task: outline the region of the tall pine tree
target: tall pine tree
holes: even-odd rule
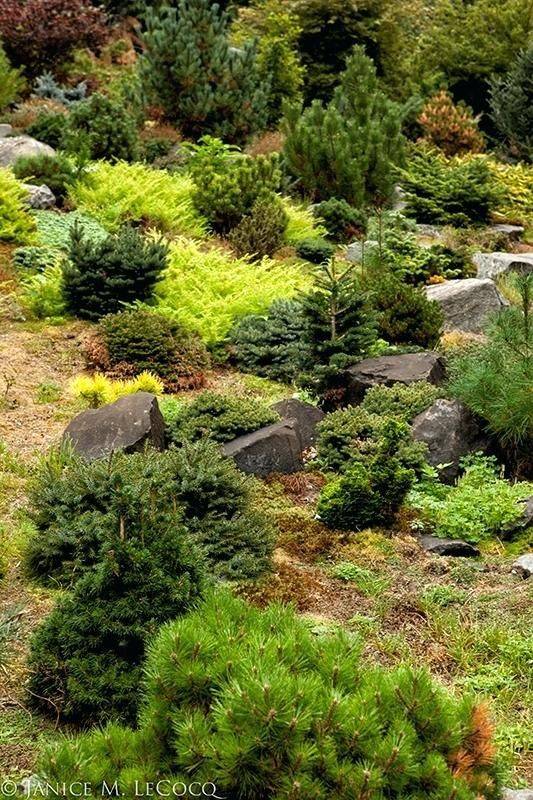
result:
[[[228,34],[231,16],[209,0],[178,0],[176,7],[149,8],[146,13],[145,52],[141,60],[141,74],[146,90],[163,108],[169,119],[178,124],[185,135],[195,138],[210,133],[230,142],[241,141],[267,124],[267,87],[260,80],[256,65],[256,53],[253,43],[246,43],[240,48],[231,47]]]
[[[528,48],[520,53],[506,76],[495,80],[491,88],[491,101],[492,116],[498,130],[507,143],[512,154],[529,162],[533,162],[533,43]]]

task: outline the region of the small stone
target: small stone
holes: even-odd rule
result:
[[[477,333],[482,332],[490,316],[506,307],[508,303],[499,292],[494,282],[487,278],[482,279],[473,278],[471,279],[452,280],[426,287],[424,290],[428,299],[437,302],[440,306],[444,315],[444,332],[459,331]]]
[[[533,553],[529,553],[521,556],[514,562],[511,568],[512,572],[519,575],[523,578],[526,579],[533,575]]]
[[[257,431],[242,436],[222,446],[222,452],[227,456],[232,458],[239,469],[246,473],[261,476],[265,476],[275,472],[285,474],[289,474],[301,470],[303,466],[302,451],[299,433],[297,431],[298,425],[296,419],[291,419],[265,427]]]
[[[2,124],[0,124],[0,138],[4,138],[11,135],[13,131],[12,125],[5,123]]]
[[[533,271],[533,252],[519,253],[495,252],[491,253],[475,253],[472,259],[474,264],[477,268],[477,278],[489,278],[493,279],[510,272],[527,273]]]
[[[423,549],[430,554],[454,557],[475,557],[479,556],[480,552],[476,547],[462,540],[452,540],[428,535],[420,536],[419,542]]]
[[[48,186],[44,185],[23,184],[23,186],[28,192],[28,196],[25,202],[28,207],[34,209],[47,209],[55,207],[56,203],[56,198]]]

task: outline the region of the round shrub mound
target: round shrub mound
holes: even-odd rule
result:
[[[146,700],[137,732],[115,725],[60,744],[46,753],[38,772],[49,781],[92,780],[93,791],[109,780],[116,781],[123,796],[134,797],[135,781],[155,774],[164,779],[214,782],[219,796],[242,800],[317,800],[443,798],[495,800],[500,790],[489,721],[484,710],[469,697],[458,699],[433,680],[426,671],[403,666],[390,670],[361,663],[359,640],[342,633],[316,637],[291,608],[275,605],[262,612],[221,591],[207,600],[197,611],[164,627],[150,649],[146,671]]]

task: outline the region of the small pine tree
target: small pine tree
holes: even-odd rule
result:
[[[257,72],[255,45],[246,42],[241,49],[232,47],[229,38],[230,15],[208,0],[178,0],[176,6],[151,7],[146,12],[145,51],[141,59],[141,76],[146,89],[163,108],[168,118],[179,125],[185,135],[195,138],[210,133],[229,141],[242,141],[251,134],[264,128],[267,120],[267,86],[262,85]]]
[[[123,102],[114,100],[99,93],[94,93],[87,99],[74,104],[68,116],[63,139],[63,148],[75,156],[82,147],[86,152],[86,157],[94,160],[101,159],[117,159],[129,161],[135,160],[139,153],[139,139],[134,116]]]
[[[249,214],[245,215],[239,223],[230,232],[228,239],[239,256],[249,255],[253,260],[259,260],[265,256],[271,256],[282,246],[287,225],[288,217],[280,198],[274,195],[270,195],[256,200]]]
[[[108,314],[116,312],[126,303],[148,299],[158,278],[166,265],[167,247],[158,242],[146,242],[135,228],[125,227],[116,235],[111,235],[103,241],[93,241],[87,238],[79,224],[72,227],[68,261],[63,268],[63,293],[68,310],[75,315],[86,319],[97,320]]]
[[[455,106],[451,94],[446,90],[441,90],[427,101],[418,118],[418,122],[422,129],[422,140],[438,147],[448,156],[458,155],[469,152],[481,152],[484,148],[484,138],[478,127],[478,118],[474,117],[472,110],[461,103]]]
[[[508,144],[512,154],[529,162],[533,161],[533,44],[520,53],[506,76],[493,81],[491,89],[491,101],[492,116],[497,128]]]
[[[327,200],[332,197],[342,198],[355,207],[361,208],[372,202],[379,205],[391,197],[394,184],[394,166],[400,162],[403,150],[403,137],[401,132],[402,112],[400,106],[389,100],[379,86],[374,63],[364,53],[363,48],[357,47],[347,62],[345,71],[331,101],[326,108],[317,100],[304,110],[300,104],[287,104],[284,125],[286,137],[284,152],[288,168],[299,181],[302,189],[316,201]]]
[[[309,356],[313,367],[310,374],[303,377],[302,382],[322,397],[326,404],[342,401],[342,373],[348,367],[356,363],[367,355],[376,338],[375,324],[365,296],[361,290],[356,276],[355,265],[351,264],[340,270],[337,261],[333,259],[328,263],[321,265],[317,274],[316,291],[302,297],[302,304],[305,323],[303,339],[309,350]]]

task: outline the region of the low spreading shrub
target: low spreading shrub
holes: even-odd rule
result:
[[[139,139],[134,117],[124,104],[99,93],[94,93],[87,99],[74,104],[67,118],[64,141],[65,149],[76,154],[81,148],[86,150],[86,157],[94,160],[102,159],[132,161],[139,156]]]
[[[379,336],[392,344],[409,344],[430,349],[438,342],[444,321],[444,316],[438,302],[428,300],[423,290],[405,283],[392,274],[380,278],[375,286],[371,302],[376,314]]]
[[[301,304],[295,300],[278,300],[273,303],[266,314],[245,316],[234,325],[228,336],[232,358],[240,370],[278,381],[294,382],[303,367],[307,350],[302,340],[304,321]]]
[[[272,256],[282,245],[284,241],[284,235],[287,224],[287,216],[283,204],[279,198],[274,196],[256,200],[251,209],[230,232],[228,239],[239,256],[250,255],[255,261],[266,256]]]
[[[63,292],[63,269],[61,264],[56,258],[51,265],[45,267],[43,271],[30,276],[21,282],[21,291],[19,297],[23,309],[32,316],[38,319],[60,320],[66,313],[66,307]]]
[[[193,183],[189,177],[182,175],[172,175],[162,170],[155,170],[143,164],[130,164],[120,162],[116,164],[100,163],[92,168],[90,174],[72,187],[70,198],[76,207],[92,216],[108,230],[114,232],[125,222],[136,222],[169,233],[202,237],[205,232],[206,224],[194,208],[192,201]]]
[[[417,120],[422,130],[422,141],[438,148],[444,152],[446,156],[453,156],[468,152],[477,153],[484,149],[484,138],[478,127],[478,121],[474,116],[472,110],[462,103],[454,104],[451,94],[443,88],[426,102]]]
[[[431,406],[442,394],[443,390],[424,380],[406,385],[397,382],[391,386],[377,385],[367,390],[360,407],[370,414],[381,416],[392,416],[409,423],[419,414]]]
[[[68,192],[68,188],[75,179],[77,173],[68,158],[62,155],[51,156],[45,155],[18,158],[13,167],[13,172],[18,179],[27,183],[45,184],[53,193],[61,206]]]
[[[17,181],[10,171],[0,168],[0,241],[21,244],[31,244],[35,239],[35,223],[32,217],[25,211],[24,203],[27,193]]]
[[[340,631],[317,636],[291,607],[275,605],[262,611],[219,591],[192,613],[164,627],[150,649],[146,670],[146,699],[138,731],[112,725],[71,740],[64,740],[48,749],[39,766],[39,774],[49,782],[90,781],[94,791],[115,782],[126,798],[134,797],[135,780],[155,775],[172,783],[211,780],[219,795],[242,800],[300,797],[339,800],[350,797],[454,797],[469,800],[479,797],[494,800],[499,790],[499,776],[491,725],[483,708],[468,696],[459,699],[432,679],[426,671],[403,666],[391,670],[362,663],[359,641]]]
[[[38,237],[40,244],[67,253],[70,247],[73,229],[77,226],[92,243],[103,242],[108,236],[107,232],[97,221],[87,214],[77,211],[66,213],[59,213],[47,210],[36,210],[31,213],[36,222]]]
[[[495,180],[501,185],[503,196],[497,204],[496,214],[504,220],[529,226],[533,226],[533,165],[523,163],[509,164],[500,162],[493,158],[486,157],[486,162]]]
[[[256,400],[220,395],[210,391],[204,391],[189,403],[183,405],[169,430],[170,439],[177,444],[208,438],[220,442],[230,441],[240,436],[257,430],[279,420],[278,414],[264,404]]]
[[[332,198],[317,204],[313,208],[313,212],[318,219],[324,223],[327,231],[328,238],[336,242],[345,243],[351,241],[365,229],[366,225],[366,216],[364,212],[353,207],[344,200],[344,199]]]
[[[147,309],[138,308],[106,316],[101,320],[97,337],[87,342],[86,353],[90,367],[100,369],[110,374],[126,376],[135,375],[146,370],[153,372],[163,380],[166,388],[172,391],[187,388],[198,388],[204,384],[205,372],[209,365],[209,357],[205,347],[197,335],[185,329],[177,322]]]
[[[329,261],[335,255],[335,247],[329,242],[322,238],[312,238],[302,240],[297,244],[296,249],[297,254],[302,258],[314,264],[319,265]]]
[[[313,214],[311,208],[304,205],[294,203],[286,198],[282,199],[288,219],[285,234],[285,240],[288,245],[296,247],[302,240],[313,239],[326,235],[327,232],[324,226],[316,218]]]
[[[133,228],[125,227],[115,235],[111,235],[102,242],[95,242],[85,237],[82,229],[76,226],[71,235],[69,258],[63,269],[63,291],[67,308],[71,313],[82,318],[96,320],[107,314],[115,312],[124,304],[144,300],[150,297],[156,282],[165,267],[167,256],[167,246],[155,241],[148,242]]]
[[[492,178],[491,173],[483,158],[475,158],[463,160],[455,158],[448,160],[434,152],[419,149],[412,152],[407,168],[401,171],[401,183],[404,190],[408,214],[413,216],[421,223],[449,225],[463,227],[473,224],[484,224],[490,221],[491,212],[495,210],[501,195]]]
[[[223,457],[215,443],[202,441],[194,444],[186,443],[178,450],[172,448],[164,453],[149,452],[130,455],[116,454],[109,460],[101,460],[88,464],[78,457],[64,453],[46,460],[38,469],[30,490],[30,514],[36,529],[35,536],[29,541],[25,561],[28,573],[46,584],[68,586],[86,573],[91,574],[105,556],[107,534],[142,524],[153,509],[170,513],[178,512],[189,533],[205,553],[210,571],[223,579],[243,579],[255,577],[268,569],[272,545],[271,525],[265,515],[253,507],[253,482],[236,468],[232,461]]]
[[[409,494],[407,504],[419,513],[421,522],[426,529],[437,536],[454,539],[461,539],[475,543],[497,536],[507,527],[518,521],[523,514],[523,506],[519,502],[532,494],[533,484],[525,482],[512,483],[504,479],[495,459],[478,455],[467,457],[462,463],[465,472],[458,480],[456,486],[447,486],[434,479],[426,478],[415,485]]]
[[[30,75],[39,75],[44,69],[52,68],[65,60],[74,48],[86,46],[96,48],[103,43],[106,35],[106,17],[102,11],[86,0],[28,0],[22,3],[14,3],[10,0],[0,0],[0,35],[9,58],[17,66],[23,66]]]
[[[63,140],[65,132],[67,117],[64,111],[49,111],[47,112],[40,112],[34,121],[27,127],[26,131],[28,135],[56,149],[62,148]]]
[[[81,401],[89,408],[97,408],[103,405],[114,402],[121,397],[141,392],[146,392],[156,395],[162,395],[164,390],[163,382],[153,373],[145,371],[138,374],[135,378],[128,380],[113,380],[97,372],[94,376],[81,375],[73,380],[70,387],[75,398]]]
[[[156,289],[157,305],[158,310],[181,323],[188,329],[197,330],[208,345],[213,345],[224,340],[236,320],[250,314],[264,313],[274,300],[292,297],[300,290],[309,286],[310,280],[299,267],[265,259],[252,265],[247,258],[235,259],[222,249],[214,248],[206,250],[190,240],[180,239],[170,245],[169,265]]]

